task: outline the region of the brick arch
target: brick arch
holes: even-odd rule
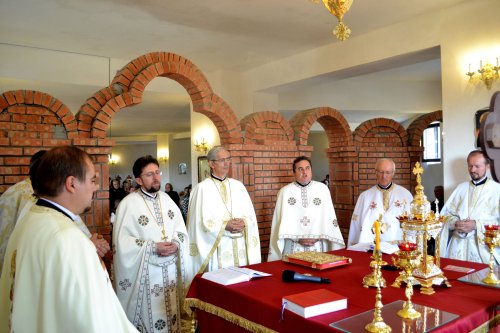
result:
[[[265,111],[263,112],[258,112],[250,114],[243,118],[240,123],[244,133],[244,142],[247,143],[259,144],[280,143],[288,143],[293,142],[294,137],[292,128],[287,120],[279,113],[270,111]]]
[[[143,55],[131,61],[119,71],[109,86],[98,91],[84,103],[77,114],[77,118],[82,136],[94,138],[105,138],[107,129],[115,113],[125,107],[141,103],[145,88],[153,79],[159,76],[166,77],[176,81],[184,87],[192,100],[194,112],[200,112],[211,119],[221,134],[221,141],[225,143],[241,140],[239,124],[233,110],[218,96],[214,94],[210,85],[204,75],[192,62],[174,53],[160,52],[156,52]]]
[[[328,137],[330,147],[351,146],[353,145],[351,131],[347,122],[342,114],[333,108],[327,107],[321,107],[302,111],[295,114],[290,121],[292,127],[295,133],[295,139],[299,145],[307,145],[307,141],[311,127],[317,120],[324,129]]]
[[[5,91],[0,97],[0,113],[4,113],[5,121],[18,124],[15,128],[15,132],[10,131],[11,135],[43,140],[44,139],[52,139],[54,134],[54,126],[64,126],[67,138],[74,138],[78,137],[77,123],[75,118],[68,107],[58,99],[49,94],[38,91],[28,90]]]
[[[408,134],[401,124],[391,119],[383,118],[376,118],[364,122],[357,127],[353,134],[355,144],[358,151],[358,167],[359,193],[376,184],[376,178],[373,170],[376,160],[380,158],[390,158],[394,160],[397,170],[394,181],[410,190],[411,184],[411,167],[410,150],[408,146]]]
[[[419,147],[421,146],[421,140],[424,130],[428,127],[430,123],[437,121],[442,122],[443,118],[441,109],[427,114],[422,115],[412,122],[409,126],[407,130],[408,136],[409,137],[408,142],[410,146]]]
[[[376,118],[369,120],[362,123],[356,128],[353,134],[354,140],[357,143],[364,142],[371,131],[376,128],[387,128],[388,132],[392,132],[397,135],[399,143],[403,146],[407,146],[407,140],[408,136],[407,132],[401,124],[391,119],[385,118]],[[379,134],[382,136],[384,134]],[[382,142],[381,140],[377,142]]]

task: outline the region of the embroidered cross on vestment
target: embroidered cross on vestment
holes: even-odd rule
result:
[[[310,222],[310,218],[309,220],[305,215],[300,221],[300,222],[303,226],[307,226]]]

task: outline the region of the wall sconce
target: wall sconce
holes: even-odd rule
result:
[[[158,151],[158,156],[157,158],[160,163],[165,163],[167,162],[169,158],[168,156],[169,154],[168,149],[162,149]]]
[[[109,154],[108,157],[108,164],[113,166],[117,164],[118,164],[119,160],[119,156],[111,154]]]
[[[195,150],[197,152],[203,152],[206,156],[208,149],[208,145],[204,138],[203,137],[199,143],[197,139],[194,144]]]
[[[499,72],[500,68],[498,58],[497,56],[496,61],[496,66],[494,66],[487,61],[484,66],[481,59],[479,69],[475,72],[471,71],[471,64],[469,64],[469,70],[466,74],[469,78],[469,82],[474,82],[474,78],[476,78],[478,74],[480,79],[486,85],[487,89],[491,89],[492,84],[499,78]]]

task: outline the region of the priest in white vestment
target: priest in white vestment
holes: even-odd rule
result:
[[[371,188],[361,193],[358,199],[352,215],[348,241],[348,247],[359,243],[373,243],[375,236],[372,231],[373,223],[382,215],[380,241],[390,242],[402,240],[403,236],[399,221],[397,217],[408,211],[413,198],[410,192],[403,187],[392,182],[396,169],[393,160],[384,158],[377,161],[375,169],[377,184]]]
[[[279,191],[273,217],[268,261],[281,259],[285,255],[303,251],[325,252],[346,247],[339,228],[329,189],[325,184],[312,180],[311,161],[305,155],[295,159],[293,163],[293,170],[295,178],[295,182],[288,184]]]
[[[161,174],[157,160],[149,155],[140,158],[134,163],[133,172],[140,189],[126,196],[120,203],[117,209],[113,232],[114,264],[114,282],[117,295],[130,320],[141,332],[181,332],[181,313],[185,282],[185,269],[188,244],[187,231],[179,208],[161,188]]]
[[[440,212],[446,221],[441,233],[440,248],[441,257],[477,262],[489,263],[490,256],[487,246],[482,243],[486,225],[499,225],[500,184],[487,177],[487,172],[490,167],[489,161],[482,151],[472,151],[467,158],[468,169],[471,181],[462,183],[456,188]],[[496,266],[500,263],[500,250],[497,246],[494,253]]]
[[[36,173],[37,181],[37,194],[41,197],[18,222],[9,240],[0,283],[0,332],[42,332],[51,333],[82,332],[137,332],[134,327],[127,318],[116,296],[106,269],[100,260],[95,247],[88,237],[82,233],[76,223],[79,214],[90,208],[96,187],[96,172],[90,157],[80,149],[73,147],[56,147],[42,157]]]
[[[230,154],[224,147],[216,146],[209,151],[207,155],[208,162],[211,169],[211,176],[207,178],[196,186],[191,193],[188,214],[188,221],[187,225],[190,242],[191,273],[189,283],[197,273],[214,270],[231,266],[241,266],[261,262],[261,256],[259,232],[255,212],[249,194],[242,183],[234,179],[227,177],[231,162]]]
[[[30,178],[26,178],[10,187],[4,192],[0,198],[0,274],[2,270],[4,256],[8,241],[10,236],[13,231],[16,224],[30,209],[37,201]],[[102,236],[95,233],[93,236],[79,216],[75,221],[75,223],[87,237],[91,239],[102,258],[110,249],[109,244]],[[47,150],[40,150],[31,157],[30,162],[30,177],[33,178],[39,160]]]

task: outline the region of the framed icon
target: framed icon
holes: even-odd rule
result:
[[[200,182],[209,177],[210,175],[210,169],[208,161],[207,156],[201,156],[199,157],[198,158],[198,182]]]
[[[179,163],[178,168],[178,173],[181,174],[187,174],[187,164],[183,162],[181,163]]]

